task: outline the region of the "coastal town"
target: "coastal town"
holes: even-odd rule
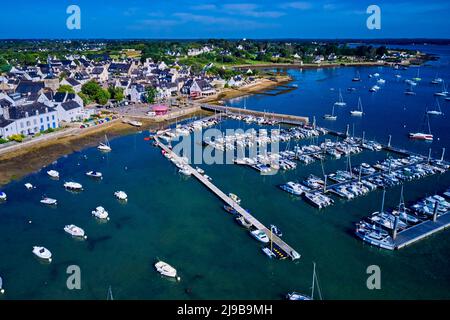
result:
[[[163,115],[168,112],[171,106],[192,101],[217,101],[228,95],[243,95],[288,81],[289,77],[283,77],[251,68],[253,64],[257,66],[275,67],[287,64],[303,68],[361,64],[407,64],[420,62],[421,54],[402,51],[388,51],[383,47],[364,47],[351,55],[337,54],[329,51],[334,48],[345,53],[345,48],[314,42],[307,46],[308,50],[295,52],[291,43],[278,44],[279,51],[264,49],[254,53],[255,42],[244,39],[235,43],[228,41],[226,45],[202,44],[194,43],[192,47],[185,45],[178,51],[165,51],[163,57],[159,60],[144,56],[141,50],[121,48],[115,56],[104,53],[105,43],[80,43],[75,55],[71,53],[55,55],[51,54],[53,43],[46,42],[47,47],[39,43],[29,44],[32,48],[18,49],[8,62],[0,50],[0,59],[2,72],[0,78],[0,144],[10,141],[20,142],[24,139],[44,133],[50,133],[63,127],[80,125],[94,119],[100,110],[123,106],[140,106],[157,104],[154,110],[148,106],[144,115],[150,117]],[[212,62],[199,65],[198,61],[210,58],[214,55],[222,59],[222,63]],[[255,54],[255,59],[266,59],[268,62],[238,58]],[[227,58],[231,61],[243,63],[240,65],[223,63]],[[369,59],[366,51],[373,52]],[[266,48],[271,48],[270,44],[264,44]],[[36,57],[33,50],[40,53]]]

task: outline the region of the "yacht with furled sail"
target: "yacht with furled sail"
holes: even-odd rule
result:
[[[407,95],[416,95],[416,93],[413,89],[413,86],[410,84],[408,88],[405,90],[404,94]]]
[[[352,78],[353,83],[354,82],[358,82],[362,80],[361,79],[359,71],[356,71],[356,74],[354,78]]]
[[[333,105],[332,108],[332,113],[330,114],[326,114],[322,117],[326,120],[336,120],[337,118],[336,114],[335,116],[334,113],[334,109],[335,105]]]
[[[314,296],[315,286],[317,283],[317,290],[319,297],[320,301],[322,298],[321,292],[316,273],[316,265],[314,261],[313,263],[313,274],[311,290],[311,296],[310,296],[295,292],[289,293],[285,297],[289,300],[314,300]]]
[[[443,115],[438,99],[436,99],[436,104],[435,108],[431,110],[427,110],[427,114],[430,115]]]
[[[433,141],[433,136],[431,133],[430,125],[429,121],[428,114],[426,114],[427,123],[428,127],[428,133],[419,132],[415,132],[409,133],[409,138],[417,140],[429,141]]]
[[[339,96],[338,101],[334,103],[334,105],[339,106],[346,106],[346,104],[343,99],[341,91],[341,89],[339,89]]]
[[[439,77],[438,76],[437,72],[436,75],[434,79],[430,81],[432,82],[429,83],[434,84],[439,84],[443,82],[443,79]]]
[[[363,114],[363,109],[362,104],[360,96],[358,100],[358,105],[356,110],[349,111],[351,112],[349,113],[353,116],[362,116]]]
[[[97,148],[99,150],[104,152],[108,152],[112,150],[112,148],[111,148],[107,137],[105,134],[105,141],[104,143],[100,143]]]
[[[436,96],[446,97],[449,93],[447,90],[444,79],[442,82],[442,88],[441,92],[437,92],[433,94]]]

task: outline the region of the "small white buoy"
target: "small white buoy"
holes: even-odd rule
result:
[[[126,165],[124,169],[127,170],[128,169]]]
[[[182,280],[180,279],[182,278],[178,276],[176,279],[178,281]]]
[[[49,258],[48,261],[51,262],[52,262],[52,258]]]
[[[30,224],[33,222],[30,220],[27,222]]]
[[[0,289],[0,294],[4,294],[5,292],[5,290],[4,289]]]
[[[87,239],[87,236],[85,234],[84,239]]]

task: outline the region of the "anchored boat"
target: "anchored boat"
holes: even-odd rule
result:
[[[57,205],[57,201],[58,200],[47,197],[44,197],[44,198],[40,200],[40,203],[48,205]]]
[[[114,194],[115,197],[120,200],[125,201],[127,200],[127,194],[123,191],[116,191]]]
[[[97,149],[104,152],[108,152],[112,150],[112,148],[111,148],[108,140],[106,134],[105,136],[105,143],[100,143],[97,148]]]
[[[60,176],[58,171],[54,170],[50,170],[46,172],[48,173],[47,174],[52,178],[58,179],[59,177]]]
[[[46,260],[49,262],[53,261],[52,260],[52,254],[47,248],[39,246],[34,246],[32,251],[34,255],[41,259]]]
[[[66,182],[65,184],[64,182],[64,186],[67,190],[76,191],[82,191],[83,189],[82,185],[80,183],[74,182]]]
[[[90,171],[86,173],[86,175],[93,178],[102,179],[102,173],[100,172],[94,171]]]
[[[86,237],[85,232],[83,229],[72,224],[68,225],[67,224],[64,228],[64,231],[73,236],[76,237],[87,239],[87,235]]]
[[[95,210],[92,211],[92,215],[99,219],[105,220],[109,220],[109,216],[107,211],[101,206],[97,206]]]
[[[177,276],[177,272],[175,268],[170,265],[169,264],[162,261],[158,261],[154,266],[159,273],[165,276],[175,278],[179,281],[180,279],[181,278]]]

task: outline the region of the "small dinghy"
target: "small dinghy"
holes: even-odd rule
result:
[[[180,279],[181,278],[177,276],[177,272],[175,268],[174,268],[168,264],[162,261],[158,261],[155,265],[156,270],[161,274],[165,276],[175,278],[179,281]]]
[[[47,171],[47,174],[52,178],[58,179],[59,177],[59,172],[55,170],[51,170]]]
[[[5,290],[3,288],[3,280],[1,276],[0,277],[0,294],[4,294],[5,292]]]
[[[87,239],[87,235],[86,237],[85,232],[83,229],[72,224],[70,225],[66,225],[63,230],[74,237],[77,237]]]
[[[263,248],[262,249],[262,250],[264,253],[265,254],[270,258],[276,257],[276,256],[274,252],[269,249],[271,248],[265,247]]]
[[[282,237],[283,234],[281,230],[276,226],[272,224],[270,226],[270,231],[271,229],[272,233],[279,237]]]
[[[94,171],[90,171],[85,174],[88,176],[94,178],[102,179],[102,173],[100,172]]]
[[[228,195],[232,200],[238,204],[242,203],[241,202],[241,200],[236,194],[230,193]]]
[[[30,190],[34,188],[34,186],[30,183],[26,183],[23,185],[27,188],[26,189]]]
[[[127,201],[127,194],[123,191],[116,191],[114,194],[114,196],[118,199],[123,201]]]
[[[0,192],[0,201],[5,201],[7,200],[7,196],[5,192],[1,191]]]
[[[44,197],[41,201],[40,199],[40,203],[48,205],[57,205],[57,201],[58,200],[47,197]]]
[[[52,261],[52,255],[50,251],[44,247],[38,246],[34,246],[32,251],[34,255],[41,259],[46,260],[50,262]]]
[[[98,206],[95,210],[92,211],[92,215],[99,219],[105,220],[109,220],[109,217],[108,213],[102,206]]]
[[[66,182],[65,184],[64,182],[64,186],[67,190],[76,191],[82,191],[83,189],[82,185],[80,183],[72,182]]]
[[[241,215],[240,214],[237,218],[236,216],[236,222],[242,226],[248,229],[249,228],[252,226],[252,223],[250,222]]]

